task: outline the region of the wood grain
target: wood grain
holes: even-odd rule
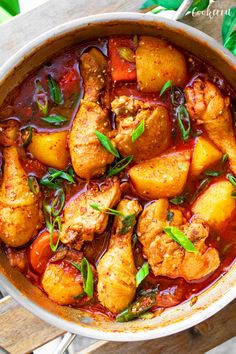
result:
[[[0,65],[4,63],[7,59],[28,42],[45,31],[64,22],[80,17],[104,12],[127,11],[136,11],[143,0],[89,0],[52,0],[28,13],[19,16],[5,24],[0,26],[0,46],[1,50]],[[111,353],[116,354],[126,352],[130,354],[155,353],[176,354],[201,354],[236,335],[236,301],[215,316],[194,328],[175,335],[155,340],[129,343],[109,342],[100,341],[85,350],[81,351],[80,354],[102,354]],[[8,297],[0,302],[0,323],[1,327],[0,346],[12,354],[20,354],[27,353],[61,335],[62,331],[49,325],[37,318]],[[221,41],[221,28],[222,18],[221,14],[212,19],[203,15],[185,17],[184,22],[201,30]],[[212,9],[224,10],[235,5],[235,0],[217,1],[212,5]]]
[[[1,329],[0,342],[0,346],[12,354],[20,354],[27,353],[63,334],[63,331],[48,324],[36,317],[32,314],[23,308],[18,305],[12,298],[8,296],[1,300],[0,301],[0,319]],[[0,351],[1,354],[1,348]]]

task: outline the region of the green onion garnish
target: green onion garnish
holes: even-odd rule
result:
[[[134,142],[144,133],[145,129],[145,121],[143,118],[140,123],[138,125],[133,131],[131,136],[132,138],[132,142]]]
[[[60,188],[56,191],[55,196],[55,197],[52,202],[51,207],[51,212],[53,216],[53,217],[57,217],[61,212],[64,206],[65,202],[65,194],[63,189],[61,188]]]
[[[121,217],[124,217],[124,214],[121,212],[117,210],[109,208],[106,208],[95,203],[91,203],[93,204],[90,204],[90,208],[91,207],[95,210],[106,214],[113,215]]]
[[[183,232],[176,227],[173,226],[163,227],[163,231],[175,241],[180,245],[187,251],[192,253],[196,253],[198,252],[193,243],[187,238]]]
[[[31,142],[32,140],[33,130],[32,126],[30,126],[26,127],[24,130],[23,128],[23,133],[26,132],[27,136],[23,143],[23,147],[28,147],[28,146]]]
[[[214,177],[220,176],[223,172],[221,171],[207,170],[203,173],[207,176]]]
[[[182,204],[186,201],[187,197],[186,195],[180,195],[182,196],[178,196],[173,198],[169,200],[172,204],[177,205],[178,205]]]
[[[94,132],[98,139],[101,145],[109,152],[116,157],[120,157],[119,153],[112,143],[110,139],[107,136],[96,130],[92,131]]]
[[[53,79],[51,75],[49,75],[48,78],[48,85],[50,90],[51,96],[52,101],[58,105],[60,105],[64,102],[61,90],[57,82]]]
[[[61,220],[60,216],[58,216],[53,220],[52,224],[50,221],[46,220],[46,225],[47,229],[50,233],[50,246],[52,251],[55,252],[56,252],[57,249],[60,241],[60,234],[62,226],[61,224]],[[54,245],[52,240],[53,234],[55,230],[55,226],[57,225],[58,233],[58,238],[56,244]]]
[[[133,157],[134,156],[130,155],[119,161],[112,167],[110,168],[108,172],[107,177],[109,177],[113,176],[117,174],[126,168],[130,163],[133,159]]]
[[[228,154],[224,154],[222,158],[222,162],[225,163],[228,161]]]
[[[46,122],[50,124],[51,125],[57,126],[58,125],[62,125],[62,123],[65,123],[68,119],[65,117],[60,115],[56,115],[52,114],[52,115],[46,117],[42,117],[41,119]]]
[[[141,282],[146,278],[149,273],[149,266],[148,262],[145,262],[142,266],[138,271],[136,274],[136,287],[138,287]]]
[[[135,212],[134,214],[126,215],[125,217],[123,214],[122,227],[120,231],[119,230],[119,235],[124,235],[128,233],[130,229],[132,229],[135,224],[136,218]]]
[[[82,260],[80,265],[76,264],[75,262],[71,262],[71,263],[74,267],[80,271],[83,279],[83,284],[84,292],[91,298],[93,297],[94,287],[93,273],[90,265],[86,258],[84,257]]]
[[[167,220],[168,222],[172,222],[174,215],[174,213],[173,212],[169,210],[167,214]]]
[[[179,127],[181,131],[184,142],[185,141],[189,138],[191,128],[191,124],[189,115],[187,110],[185,106],[184,105],[180,105],[177,111],[178,121]],[[183,122],[184,120],[187,124],[187,130],[185,127]]]
[[[173,83],[172,84],[172,80],[170,80],[166,82],[163,86],[160,92],[159,96],[161,97],[168,89],[172,87]]]
[[[28,184],[31,191],[33,193],[36,195],[38,195],[40,191],[39,185],[35,176],[29,176],[28,179]]]
[[[226,176],[227,178],[236,189],[236,178],[231,174],[227,174]]]

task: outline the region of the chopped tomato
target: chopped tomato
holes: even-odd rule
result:
[[[73,68],[71,68],[62,78],[60,81],[60,87],[63,93],[64,98],[68,98],[69,97],[73,94],[79,92],[79,76],[77,71]]]
[[[30,263],[35,272],[42,274],[44,271],[49,260],[53,255],[55,253],[51,250],[50,243],[50,233],[47,231],[43,231],[34,241],[30,247],[29,257],[30,261]],[[54,232],[52,239],[53,244],[56,244],[58,237],[58,233]]]
[[[136,45],[133,39],[128,37],[124,37],[118,38],[109,38],[108,48],[108,52],[110,60],[111,72],[112,81],[136,81],[136,74],[135,55]]]

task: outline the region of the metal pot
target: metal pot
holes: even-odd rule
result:
[[[142,34],[164,37],[175,45],[194,54],[215,67],[228,81],[236,89],[236,59],[217,42],[203,33],[182,23],[160,18],[153,15],[130,13],[111,13],[94,16],[72,21],[55,28],[35,39],[14,55],[0,70],[0,105],[11,89],[20,83],[34,69],[47,60],[52,55],[71,45],[96,38],[117,34],[127,34],[131,35]],[[137,320],[126,323],[113,323],[98,315],[93,316],[76,309],[60,306],[53,303],[37,288],[30,283],[18,270],[11,267],[5,255],[1,253],[0,260],[0,282],[14,299],[37,316],[53,325],[70,332],[93,338],[114,341],[134,341],[150,339],[169,335],[193,326],[214,314],[225,306],[236,297],[236,264],[222,277],[214,284],[198,297],[197,301],[192,307],[189,301],[172,308],[166,310],[153,319]]]

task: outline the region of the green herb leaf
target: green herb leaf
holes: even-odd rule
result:
[[[40,191],[39,185],[35,176],[29,176],[28,179],[28,184],[31,191],[33,193],[36,195],[37,195],[41,192]]]
[[[120,235],[124,235],[128,233],[130,230],[135,224],[136,219],[136,215],[135,213],[133,214],[127,215],[123,217],[122,223],[122,227],[120,231],[119,232]]]
[[[61,90],[57,82],[53,79],[51,75],[49,75],[48,78],[48,85],[50,90],[51,96],[52,101],[58,105],[60,105],[64,102]]]
[[[131,48],[127,47],[121,47],[117,49],[119,50],[118,51],[119,55],[122,59],[131,63],[135,63],[135,54]]]
[[[192,253],[196,253],[198,252],[193,243],[187,238],[183,232],[176,227],[172,226],[168,226],[170,227],[164,227],[163,230],[164,232],[180,245],[187,251]]]
[[[47,114],[48,110],[48,99],[47,94],[44,89],[40,81],[41,80],[36,80],[36,93],[34,96],[34,98],[38,107],[39,110],[45,115]]]
[[[222,158],[222,163],[226,163],[228,160],[228,154],[224,154]]]
[[[138,237],[136,233],[134,233],[132,237],[132,247],[134,248],[135,247],[138,240]]]
[[[221,175],[224,173],[221,171],[207,170],[203,173],[207,176],[216,177]]]
[[[46,122],[52,125],[61,125],[61,124],[66,122],[69,120],[65,117],[60,115],[56,115],[52,114],[52,115],[46,117],[42,117],[41,119]]]
[[[98,205],[100,204],[92,203],[94,204],[90,204],[90,208],[91,207],[95,210],[106,214],[118,216],[122,217],[126,216],[123,213],[117,210],[109,208],[105,208],[105,207]]]
[[[93,273],[90,265],[86,258],[84,257],[81,262],[81,265],[76,264],[76,263],[71,261],[70,263],[77,269],[80,271],[83,279],[83,284],[84,292],[91,298],[93,297],[94,287]]]
[[[152,6],[162,6],[169,10],[177,10],[181,5],[184,0],[148,0],[144,2],[144,3],[140,8],[140,9],[144,9],[148,8]],[[190,12],[191,11],[194,9],[198,10],[196,11],[201,11],[205,9],[209,6],[209,0],[195,0],[190,8]]]
[[[123,170],[130,164],[133,159],[133,157],[134,156],[130,155],[119,161],[112,167],[110,168],[108,172],[107,177],[110,177],[115,175],[119,173]]]
[[[110,140],[107,136],[96,130],[94,130],[94,132],[98,139],[101,145],[109,152],[113,155],[119,158],[120,157],[119,153]]]
[[[187,110],[185,106],[183,105],[181,105],[178,109],[177,111],[179,128],[180,128],[184,142],[189,138],[191,128],[191,124],[189,115]],[[184,121],[187,125],[187,128],[185,128],[184,123]]]
[[[141,282],[146,278],[149,273],[149,266],[148,262],[145,262],[136,274],[136,287],[138,287]]]
[[[186,201],[187,197],[186,195],[180,195],[182,196],[178,196],[173,198],[169,200],[172,204],[177,205],[178,205],[182,204]]]
[[[174,215],[174,213],[173,212],[169,210],[167,214],[167,221],[171,223],[173,219]]]
[[[135,129],[133,130],[132,135],[132,142],[134,142],[144,133],[145,129],[145,121],[143,118],[141,121]]]
[[[202,180],[197,189],[193,195],[191,199],[191,202],[192,204],[199,195],[209,184],[211,180],[210,177],[205,178],[204,180]]]
[[[236,189],[236,178],[231,174],[227,174],[226,176],[227,178]]]
[[[61,188],[56,191],[55,197],[52,202],[51,207],[51,212],[54,217],[57,217],[61,212],[64,206],[65,202],[65,194],[63,189]]]
[[[126,322],[134,319],[139,317],[144,313],[146,312],[152,307],[156,304],[156,293],[152,292],[150,293],[142,296],[138,298],[135,302],[130,305],[123,311],[119,314],[117,315],[116,320],[118,322]]]
[[[31,142],[32,140],[33,130],[32,126],[30,126],[26,127],[25,129],[23,129],[22,133],[23,131],[23,137],[26,133],[26,136],[23,143],[23,147],[28,147],[28,146]]]
[[[161,97],[168,89],[172,87],[173,83],[172,80],[170,80],[166,82],[163,86],[160,92],[159,96]]]
[[[60,239],[60,235],[62,226],[61,224],[61,220],[59,216],[57,216],[51,224],[50,221],[46,220],[46,224],[47,228],[50,233],[50,246],[52,251],[55,253],[59,245]],[[57,241],[55,245],[53,243],[53,239],[52,241],[53,234],[55,230],[55,226],[57,225],[58,233],[58,237]]]

